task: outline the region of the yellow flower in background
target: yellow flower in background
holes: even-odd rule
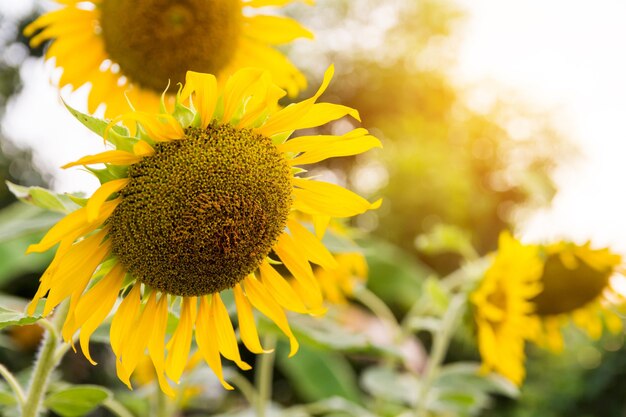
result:
[[[350,297],[353,293],[356,285],[366,283],[368,272],[368,268],[366,260],[362,253],[355,252],[353,253],[344,253],[334,254],[337,264],[336,268],[317,268],[315,274],[321,286],[325,299],[334,304],[344,304],[347,302],[346,297]]]
[[[234,297],[241,341],[253,353],[263,353],[253,314],[253,307],[274,322],[289,337],[292,356],[298,347],[287,320],[285,309],[301,313],[318,314],[324,311],[322,291],[310,263],[333,269],[338,264],[315,234],[307,229],[298,218],[323,219],[354,216],[377,206],[340,186],[303,177],[303,167],[333,157],[355,155],[381,145],[366,129],[358,128],[341,136],[324,135],[289,138],[294,130],[316,127],[348,115],[358,118],[358,113],[349,107],[315,102],[326,89],[334,72],[330,67],[318,92],[307,100],[278,109],[277,100],[286,93],[272,82],[270,73],[256,68],[237,71],[221,88],[213,75],[188,72],[173,113],[129,112],[107,124],[79,113],[78,118],[116,148],[82,158],[65,167],[107,164],[104,170],[89,168],[103,184],[82,207],[57,223],[29,252],[43,252],[59,244],[52,263],[42,277],[30,311],[46,293],[45,316],[65,298],[70,298],[70,310],[63,329],[63,338],[69,341],[80,328],[80,346],[90,362],[89,337],[108,315],[121,292],[123,299],[115,311],[111,325],[111,345],[116,357],[118,377],[127,384],[146,349],[154,365],[161,388],[171,396],[172,390],[166,377],[177,384],[186,365],[194,335],[199,351],[226,388],[232,388],[223,378],[220,354],[244,369],[251,368],[241,359],[235,334],[222,294]],[[166,336],[168,313],[180,311],[178,324],[170,337]],[[298,291],[272,265],[280,261],[297,281]]]
[[[88,99],[88,111],[94,113],[100,104],[106,103],[106,116],[113,117],[128,110],[125,93],[137,107],[157,111],[161,92],[169,86],[184,82],[187,70],[215,74],[220,82],[238,69],[249,67],[264,68],[270,72],[275,83],[284,88],[293,96],[306,86],[306,79],[288,59],[274,47],[303,37],[311,39],[312,34],[293,19],[276,16],[249,14],[250,10],[266,6],[284,6],[294,0],[225,0],[217,1],[195,0],[178,1],[166,0],[56,0],[64,7],[41,16],[24,30],[25,36],[32,36],[31,46],[35,47],[47,40],[53,40],[45,56],[49,59],[55,58],[55,65],[63,69],[59,84],[76,89],[88,83],[92,84]]]
[[[593,339],[598,339],[602,334],[605,325],[614,334],[622,330],[622,320],[614,311],[618,308],[614,302],[624,298],[616,293],[611,283],[611,279],[622,265],[622,258],[608,249],[592,249],[589,242],[584,245],[562,242],[544,247],[544,271],[541,277],[543,290],[532,300],[536,307],[537,332],[533,339],[539,344],[557,353],[563,350],[562,328],[571,323],[583,330]]]
[[[522,245],[507,232],[500,234],[498,250],[492,263],[478,287],[469,297],[474,309],[474,318],[477,326],[479,350],[483,361],[482,372],[494,371],[504,376],[517,385],[521,384],[525,376],[525,358],[524,347],[533,323],[530,315],[533,311],[533,305],[529,300],[537,295],[541,289],[540,278],[543,266],[539,256],[539,247]]]

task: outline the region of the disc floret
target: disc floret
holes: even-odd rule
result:
[[[160,291],[181,296],[196,296],[214,293],[233,287],[251,273],[268,254],[285,227],[291,203],[290,169],[269,138],[256,134],[249,129],[236,129],[230,125],[213,123],[205,129],[187,128],[184,139],[156,144],[154,154],[129,167],[128,174],[130,182],[120,193],[122,200],[109,219],[114,253],[136,279]]]

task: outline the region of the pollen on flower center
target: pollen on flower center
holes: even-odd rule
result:
[[[153,155],[129,167],[130,182],[120,193],[122,200],[109,219],[113,252],[136,279],[154,288],[174,295],[193,296],[215,293],[232,287],[256,269],[260,262],[269,252],[284,228],[291,205],[292,189],[289,166],[269,138],[254,133],[248,129],[237,129],[229,125],[212,124],[205,129],[188,128],[184,139],[157,144]]]
[[[218,1],[196,0],[185,0],[174,2],[167,0],[103,0],[100,4],[102,34],[106,50],[112,60],[119,64],[123,74],[143,87],[161,93],[166,87],[169,80],[172,85],[185,81],[186,70],[216,74],[229,63],[235,52],[242,25],[241,5],[239,0],[222,0]]]

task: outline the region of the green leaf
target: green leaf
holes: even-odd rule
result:
[[[59,220],[62,216],[57,213],[50,212],[31,205],[27,206],[19,202],[11,205],[5,208],[0,211],[0,242],[8,242],[18,238],[37,233],[42,233],[46,231]]]
[[[25,187],[6,181],[7,186],[12,193],[21,201],[44,209],[50,211],[66,214],[76,210],[78,207],[67,195],[57,194],[49,190],[39,187]]]
[[[42,317],[38,316],[29,316],[21,312],[5,308],[6,307],[0,307],[0,329],[10,326],[14,326],[15,325],[20,326],[25,325],[32,324],[38,321]]]
[[[4,391],[5,390],[0,390],[0,407],[11,406],[13,406],[17,404],[17,402],[14,395],[10,392]]]
[[[386,367],[379,367],[375,366],[369,368],[364,371],[361,377],[361,384],[365,390],[374,396],[389,401],[404,404],[415,405],[417,401],[417,395],[419,391],[419,382],[415,376],[408,373],[399,372],[393,369]]]
[[[480,375],[480,364],[472,362],[458,362],[443,366],[434,385],[443,388],[457,388],[461,389],[468,386],[472,387],[473,389],[488,393],[503,395],[511,398],[515,398],[519,396],[519,389],[511,382],[505,378],[497,374],[493,373],[485,375]]]
[[[369,240],[360,242],[369,267],[369,276],[367,286],[389,306],[396,311],[408,311],[422,293],[422,283],[432,272],[431,270],[407,254],[401,249],[388,243],[378,240]]]
[[[341,415],[345,414],[356,417],[377,417],[361,406],[357,404],[340,397],[332,397],[325,400],[319,401],[305,406],[306,410],[316,415],[320,414],[323,415],[327,415],[330,413],[342,413]]]
[[[62,417],[79,417],[85,415],[94,409],[111,396],[111,392],[104,388],[98,386],[88,385],[83,385],[79,386],[73,386],[51,394],[44,400],[44,405]]]
[[[442,285],[440,280],[436,278],[429,278],[425,283],[424,288],[425,294],[433,304],[439,313],[443,313],[447,310],[450,300],[450,296],[446,288]]]
[[[442,324],[441,319],[436,318],[432,317],[409,317],[406,323],[406,329],[412,332],[427,331],[432,333],[436,332],[440,329]]]
[[[314,349],[302,344],[297,354],[293,357],[289,358],[287,354],[287,349],[284,343],[279,344],[280,351],[277,355],[278,365],[289,380],[294,388],[305,401],[310,402],[336,397],[342,397],[354,403],[361,404],[360,392],[357,388],[356,377],[354,371],[345,357],[339,354]]]
[[[416,241],[417,248],[428,255],[436,255],[446,253],[459,253],[467,259],[471,259],[476,257],[476,253],[474,248],[471,243],[470,234],[466,231],[452,225],[440,224],[435,225],[428,233],[419,236]]]
[[[362,333],[357,333],[342,326],[329,314],[321,317],[313,317],[302,315],[296,315],[290,316],[290,325],[294,333],[300,342],[314,347],[343,352],[358,353],[364,353],[400,357],[401,353],[386,346],[374,344],[372,340]]]

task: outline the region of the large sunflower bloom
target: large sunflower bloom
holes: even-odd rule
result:
[[[623,329],[622,320],[616,312],[618,305],[624,303],[623,296],[617,293],[613,287],[611,279],[618,273],[623,263],[621,256],[612,252],[608,249],[592,249],[589,243],[582,245],[564,242],[543,247],[544,272],[541,277],[543,290],[532,301],[536,306],[537,332],[533,338],[538,344],[545,346],[556,353],[562,351],[564,345],[561,330],[570,323],[583,330],[593,339],[599,339],[605,326],[610,332],[617,333]]]
[[[538,247],[523,245],[506,232],[500,234],[498,252],[477,289],[471,294],[470,299],[474,307],[474,316],[478,333],[478,344],[483,363],[482,372],[496,371],[518,385],[523,381],[525,374],[524,362],[525,358],[524,348],[532,323],[531,315],[534,306],[529,300],[540,292],[541,288],[539,281],[542,269],[542,264],[538,256]]]
[[[43,315],[49,314],[62,300],[70,298],[70,308],[62,333],[68,342],[80,328],[80,346],[90,362],[89,337],[112,310],[120,293],[123,298],[113,316],[110,333],[119,378],[130,386],[129,379],[147,349],[163,391],[172,393],[167,378],[178,383],[188,358],[194,334],[199,351],[226,388],[232,388],[223,378],[220,354],[244,369],[250,368],[241,359],[234,330],[221,294],[226,291],[233,293],[242,343],[252,352],[262,353],[252,307],[273,321],[289,339],[293,355],[299,346],[290,329],[284,309],[313,315],[324,311],[322,291],[313,273],[311,263],[335,269],[337,262],[313,232],[298,221],[302,218],[352,217],[375,206],[340,186],[303,177],[303,166],[333,157],[353,155],[381,145],[361,127],[341,136],[327,135],[288,138],[294,130],[316,127],[348,115],[358,118],[358,112],[345,106],[316,102],[332,78],[332,66],[325,76],[322,86],[312,98],[280,109],[276,101],[286,93],[271,82],[270,73],[256,69],[239,70],[220,88],[213,75],[189,72],[172,114],[130,111],[108,124],[78,113],[78,118],[104,137],[115,149],[82,158],[65,167],[105,164],[105,169],[89,168],[103,184],[82,207],[57,223],[29,252],[43,252],[59,244],[52,263],[42,277],[30,310],[47,294]],[[180,310],[180,319],[170,338],[166,333],[169,312]],[[274,268],[280,261],[297,282],[298,290]]]
[[[305,78],[286,57],[272,46],[288,43],[299,37],[313,37],[309,32],[291,18],[263,15],[250,15],[249,9],[267,6],[282,6],[294,0],[224,0],[220,1],[194,0],[177,1],[167,0],[56,0],[63,8],[43,15],[24,29],[24,34],[32,36],[31,46],[35,47],[47,40],[53,40],[45,56],[49,59],[55,58],[56,67],[64,68],[58,84],[76,89],[87,83],[91,84],[88,100],[88,110],[93,114],[101,103],[106,103],[106,116],[112,117],[127,111],[125,94],[140,108],[158,110],[159,97],[168,84],[173,85],[184,82],[187,70],[216,74],[221,81],[239,68],[256,67],[267,69],[272,75],[274,82],[294,95],[306,86]]]

